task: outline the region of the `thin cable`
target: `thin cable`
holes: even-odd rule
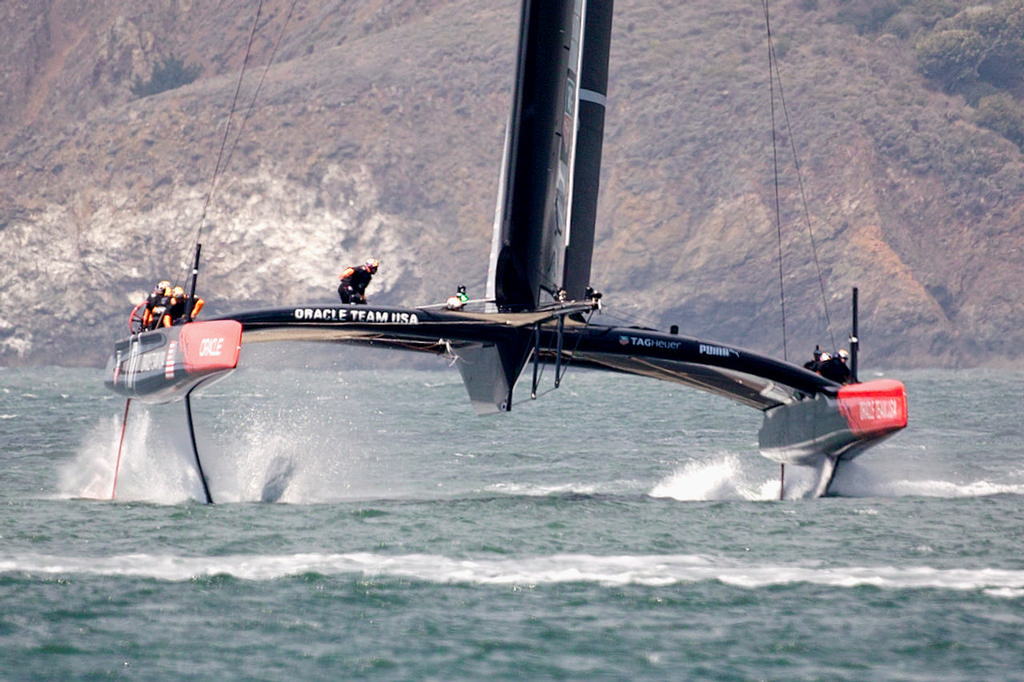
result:
[[[826,320],[826,328],[832,342],[832,349],[837,348],[827,299],[823,274],[813,233],[804,182],[803,182],[799,159],[795,145],[795,140],[789,118],[788,109],[785,103],[781,78],[777,61],[775,74],[778,78],[779,96],[794,162],[804,219],[806,225],[821,296],[823,308]]]
[[[772,150],[773,156],[774,190],[778,251],[779,282],[782,334],[783,359],[788,361],[784,281],[783,252],[783,246],[781,220],[781,204],[779,190],[779,176],[774,88],[775,58],[772,39],[768,0],[763,0],[768,47],[770,105]]]
[[[628,312],[618,313],[614,312],[614,306],[613,305],[603,306],[600,312],[603,316],[613,321],[619,322],[626,326],[634,326],[654,330],[660,329],[659,324],[648,317],[634,314]]]
[[[207,212],[213,197],[219,175],[222,168],[222,162],[229,137],[231,125],[238,101],[244,77],[250,57],[263,6],[263,0],[259,0],[257,11],[250,32],[243,61],[236,84],[236,88],[232,100],[213,172],[210,183],[210,188],[204,201],[191,252],[194,253],[200,241],[202,231],[206,221]]]
[[[248,121],[251,117],[254,111],[256,102],[270,68],[274,62],[277,52],[282,41],[298,0],[293,0],[283,23],[268,60],[262,72],[256,88],[251,99],[245,115],[240,125],[231,148],[224,162],[223,169],[229,167],[232,156],[240,141],[243,132]]]
[[[799,158],[795,145],[795,139],[785,99],[780,68],[775,53],[771,35],[768,11],[768,0],[764,0],[766,23],[768,30],[770,71],[774,73],[773,83],[777,78],[780,105],[782,109],[794,164],[801,201],[801,205],[811,247],[826,324],[826,330],[830,338],[833,349],[837,348],[826,292],[824,278],[813,233],[805,186],[803,181]],[[774,144],[774,96],[772,107],[773,127],[773,146]],[[776,199],[778,212],[778,185],[776,181]]]
[[[131,401],[131,397],[126,400],[124,415],[123,416],[117,454],[114,470],[110,500],[114,500],[116,495],[116,490],[120,464],[128,419]]]

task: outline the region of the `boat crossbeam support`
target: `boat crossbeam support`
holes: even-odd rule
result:
[[[576,311],[566,311],[557,315],[555,347],[555,371],[554,388],[558,389],[567,369],[567,365],[563,366],[562,358],[564,345],[565,316]],[[543,322],[539,322],[534,325],[533,344],[533,374],[531,398],[536,400],[540,376],[541,326]]]
[[[558,317],[557,328],[557,350],[555,360],[555,377],[554,384],[555,388],[559,388],[561,379],[563,375],[562,366],[562,356],[564,336],[564,315]]]
[[[536,399],[539,380],[540,350],[540,323],[534,324],[533,359],[533,376],[531,394],[531,399]]]

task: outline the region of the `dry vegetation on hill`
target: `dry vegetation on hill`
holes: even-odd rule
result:
[[[837,343],[846,336],[849,289],[860,287],[864,364],[875,366],[1019,365],[1024,341],[1024,302],[1020,297],[1024,164],[1014,126],[1022,85],[1012,41],[992,26],[1013,25],[1020,0],[975,7],[953,0],[792,0],[772,5],[773,28],[790,128],[777,115],[780,151],[797,150],[802,176],[798,181],[790,156],[781,156],[781,227],[788,356],[797,361],[817,343],[828,346],[819,282],[824,284]],[[441,300],[458,282],[482,292],[515,47],[518,4],[512,0],[484,5],[467,0],[299,0],[230,165],[219,180],[204,231],[203,289],[211,315],[242,307],[331,300],[339,267],[372,254],[384,262],[371,290],[375,302],[414,305]],[[205,199],[253,17],[251,8],[209,0],[32,0],[0,5],[0,232],[7,247],[0,256],[0,363],[99,363],[124,327],[131,300],[157,279],[182,275]],[[617,0],[594,286],[605,293],[608,313],[772,353],[783,353],[764,13],[757,0]],[[241,99],[246,107],[280,32],[291,0],[266,1]],[[815,266],[800,196],[805,195],[821,276]]]

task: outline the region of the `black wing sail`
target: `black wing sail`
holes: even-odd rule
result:
[[[574,146],[568,242],[565,251],[562,286],[568,300],[584,300],[590,281],[591,262],[594,244],[606,104],[613,3],[609,1],[586,3],[579,81],[574,97],[569,98],[576,106],[577,125]]]
[[[494,225],[486,295],[498,311],[529,311],[566,301],[583,301],[589,280],[595,228],[613,3],[564,0],[551,2],[523,1],[517,68]],[[458,354],[463,378],[477,413],[510,409],[512,389],[530,353],[531,338],[522,335],[514,340],[462,349]]]
[[[583,0],[544,2],[527,0],[523,2],[517,67],[494,228],[487,294],[501,310],[533,310],[547,301],[567,298],[581,300],[588,282],[593,239],[602,141],[612,9],[612,2],[588,3]]]

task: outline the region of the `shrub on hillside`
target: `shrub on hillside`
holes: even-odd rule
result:
[[[942,19],[953,16],[960,9],[956,0],[840,0],[836,20],[840,22],[854,25],[860,34],[871,34],[883,32],[893,33],[902,37],[910,37],[920,29],[929,29]]]
[[[196,80],[202,70],[199,65],[185,66],[184,61],[176,57],[169,57],[163,61],[155,64],[150,79],[145,81],[140,78],[136,78],[131,87],[131,92],[138,97],[146,97],[186,85]]]
[[[980,99],[974,118],[977,124],[995,131],[1014,143],[1024,151],[1024,113],[1013,97],[1006,93],[999,93]]]
[[[934,32],[924,37],[914,46],[921,69],[925,76],[939,82],[948,90],[954,89],[959,85],[975,80],[977,76],[977,69],[985,54],[986,48],[984,38],[977,31],[957,29]]]
[[[940,82],[949,89],[956,89],[975,80],[985,81],[1001,88],[1011,89],[1024,80],[1024,0],[1007,0],[997,5],[972,6],[960,12],[955,16],[936,25],[935,31],[923,37],[915,46],[924,74]]]

